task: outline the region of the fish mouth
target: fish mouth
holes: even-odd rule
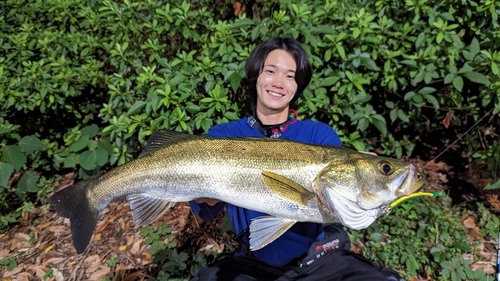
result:
[[[401,175],[390,183],[390,190],[394,190],[394,194],[397,198],[402,196],[406,196],[414,192],[420,188],[423,184],[423,180],[420,174],[414,165],[410,164],[409,168]]]

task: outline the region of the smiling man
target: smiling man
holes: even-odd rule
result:
[[[252,220],[266,214],[246,209],[212,199],[201,199],[190,203],[194,212],[201,218],[207,221],[212,219],[226,207],[239,243],[239,248],[236,253],[200,270],[192,280],[233,280],[244,281],[257,280],[261,281],[292,280],[403,280],[396,272],[372,263],[360,255],[350,252],[350,243],[348,235],[340,224],[325,225],[307,222],[299,222],[275,240],[261,249],[254,251],[249,250],[249,226]],[[253,111],[252,115],[239,120],[214,126],[208,132],[206,136],[224,138],[251,137],[265,137],[286,139],[311,144],[341,146],[341,141],[335,131],[327,124],[310,120],[298,121],[298,115],[291,107],[310,82],[312,75],[308,57],[304,49],[296,40],[289,38],[271,38],[257,45],[246,62],[246,72],[248,85],[248,98],[252,99]],[[296,115],[290,119],[290,110]]]

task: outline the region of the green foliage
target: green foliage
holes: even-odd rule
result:
[[[414,156],[415,151],[424,151],[422,144],[438,147],[463,135],[468,128],[491,110],[494,116],[463,137],[458,149],[484,167],[484,177],[493,179],[486,189],[499,188],[498,172],[500,147],[498,143],[500,103],[500,51],[499,1],[404,1],[382,0],[371,2],[326,0],[306,0],[298,4],[290,0],[257,1],[251,8],[254,17],[233,17],[230,0],[212,1],[159,0],[137,1],[94,0],[40,1],[6,0],[1,9],[0,58],[0,229],[6,229],[30,207],[47,203],[47,196],[64,174],[77,171],[80,178],[86,178],[134,159],[153,131],[165,129],[201,134],[216,124],[233,120],[249,112],[246,96],[244,69],[245,60],[256,44],[271,36],[293,37],[302,42],[311,59],[314,79],[296,104],[300,116],[326,122],[336,129],[345,145],[363,151],[374,150],[378,153],[398,158]],[[395,247],[392,253],[400,258],[391,262],[412,276],[424,266],[427,272],[437,271],[446,266],[434,260],[445,255],[450,262],[460,250],[448,251],[449,243],[441,240],[442,247],[434,244],[432,259],[424,260],[425,255],[400,257]],[[180,254],[172,254],[171,247],[155,238],[158,261],[171,258],[165,274],[179,274],[172,267],[198,262]],[[409,210],[401,224],[409,223],[420,210]],[[425,224],[422,231],[434,235],[436,230]],[[443,271],[450,278],[458,273]],[[417,251],[422,246],[413,237]],[[448,222],[450,228],[457,227],[454,222]],[[439,219],[449,219],[432,213]],[[384,251],[374,244],[376,251]]]
[[[43,280],[46,280],[51,278],[54,277],[53,272],[54,274],[53,269],[54,268],[48,268],[47,271],[43,277]]]
[[[441,196],[441,200],[424,198],[407,201],[400,205],[390,214],[381,218],[368,228],[359,232],[350,231],[353,240],[360,239],[364,244],[364,254],[371,259],[381,261],[393,268],[400,271],[405,279],[419,276],[429,276],[436,280],[488,280],[483,270],[472,271],[470,267],[470,260],[463,258],[467,253],[475,257],[479,257],[479,253],[475,249],[475,244],[470,244],[465,226],[461,222],[461,215],[465,212],[476,217],[479,229],[483,229],[483,234],[493,239],[497,236],[500,223],[498,217],[488,211],[482,204],[478,204],[478,212],[470,211],[462,211],[460,207],[451,207],[449,197]]]
[[[152,261],[161,264],[161,269],[157,277],[153,280],[186,280],[200,269],[206,265],[205,255],[201,254],[197,254],[190,257],[187,253],[183,252],[178,253],[175,249],[176,243],[174,242],[175,236],[170,234],[171,230],[167,224],[161,224],[155,231],[151,226],[147,226],[141,229],[141,235],[146,238],[145,243],[150,245],[150,252],[154,257]]]
[[[113,268],[116,267],[116,266],[118,262],[118,261],[114,256],[109,260],[107,261],[109,262],[107,262],[109,266]]]
[[[13,257],[11,257],[6,259],[0,260],[0,266],[6,266],[7,271],[10,271],[17,267],[17,262],[15,258]]]

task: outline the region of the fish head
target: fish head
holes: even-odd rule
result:
[[[333,212],[345,225],[355,229],[365,228],[381,215],[388,213],[390,203],[402,196],[411,194],[416,191],[423,185],[424,181],[415,166],[405,161],[361,153],[353,153],[343,160],[334,160],[327,165],[318,176],[314,184],[316,193],[322,206]]]
[[[358,179],[358,188],[360,192],[357,203],[361,208],[370,209],[378,207],[382,204],[388,204],[393,201],[402,196],[408,195],[416,191],[422,186],[424,182],[417,169],[414,165],[404,161],[389,158],[374,156],[356,160],[356,164]]]

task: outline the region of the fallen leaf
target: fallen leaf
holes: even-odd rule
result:
[[[487,200],[496,211],[500,211],[500,201],[497,194],[487,194]]]
[[[61,263],[65,260],[67,259],[65,258],[52,258],[48,260],[45,263],[45,264],[50,265],[50,264],[57,265]]]
[[[476,221],[474,217],[472,216],[467,216],[464,218],[462,218],[462,221],[463,225],[467,227],[468,228],[472,228],[476,227]]]
[[[240,2],[236,1],[237,2],[233,3],[234,15],[237,16],[243,13],[242,8],[242,4]]]
[[[52,245],[50,246],[49,246],[44,249],[44,253],[48,253],[54,246]]]
[[[495,274],[495,266],[493,262],[479,261],[472,263],[471,268],[472,270],[481,269],[486,273],[484,274],[490,275]]]
[[[100,280],[105,277],[106,277],[107,274],[111,272],[111,269],[108,267],[104,267],[106,268],[103,268],[98,271],[97,271],[90,276],[89,279],[90,281],[93,280]]]
[[[35,266],[35,267],[31,269],[35,272],[35,276],[41,279],[44,277],[48,269],[47,267],[43,266]]]
[[[449,110],[451,111],[448,111],[445,117],[442,122],[446,129],[449,127],[453,116],[453,111]]]

